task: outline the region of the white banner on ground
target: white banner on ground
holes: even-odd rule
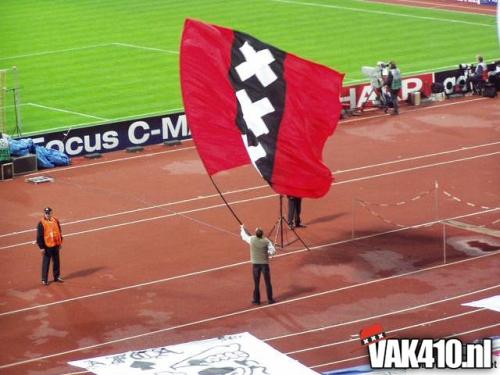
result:
[[[468,303],[464,303],[461,305],[466,306],[477,307],[481,308],[485,308],[499,312],[500,312],[500,295],[496,295],[498,296],[495,296],[476,301],[475,301]]]
[[[137,374],[146,375],[275,375],[319,375],[317,373],[278,351],[249,333],[242,333],[212,339],[182,344],[128,352],[124,353],[76,361],[67,362],[71,365],[83,368],[98,375],[133,375]]]

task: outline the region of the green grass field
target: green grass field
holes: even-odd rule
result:
[[[23,134],[52,129],[60,129],[178,111],[183,108],[179,79],[178,53],[184,18],[190,17],[245,32],[277,47],[334,68],[346,73],[345,83],[363,79],[359,68],[364,65],[372,66],[379,60],[395,59],[404,74],[445,69],[466,62],[474,62],[475,55],[481,53],[488,62],[500,58],[500,50],[497,42],[495,17],[455,12],[388,5],[363,1],[333,0],[253,0],[210,1],[124,0],[2,0],[0,4],[0,70],[16,66],[19,73]],[[12,92],[7,92],[8,133],[15,131]],[[8,73],[7,86],[14,86],[13,74]]]

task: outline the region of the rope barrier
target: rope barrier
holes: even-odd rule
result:
[[[406,226],[395,222],[383,216],[379,213],[370,208],[370,206],[381,207],[398,207],[417,201],[438,190],[439,187],[436,181],[434,188],[421,192],[414,196],[406,200],[401,201],[394,203],[382,203],[370,202],[357,198],[353,199],[360,205],[366,209],[370,214],[385,223],[391,225],[402,228]],[[442,193],[447,197],[457,202],[462,203],[470,207],[483,209],[486,210],[496,209],[498,207],[492,207],[476,204],[462,199],[452,194],[445,190],[442,190]],[[500,219],[498,219],[486,224],[480,225],[477,227],[485,227],[489,225],[495,225],[500,223]]]
[[[383,222],[387,223],[387,224],[396,226],[397,227],[403,228],[406,226],[392,221],[383,217],[383,216],[376,212],[370,209],[367,203],[359,199],[356,199],[357,202],[369,212],[369,213]]]
[[[458,202],[463,203],[471,207],[484,209],[487,210],[492,209],[497,207],[490,207],[481,205],[466,201],[444,190],[442,191],[444,195]]]
[[[396,206],[401,206],[418,200],[423,198],[436,190],[436,188],[434,188],[427,191],[422,192],[415,196],[407,200],[394,203],[378,203],[370,202],[359,199],[356,200],[361,201],[365,204],[369,206],[387,207]]]
[[[462,203],[470,207],[478,208],[486,210],[490,210],[498,207],[490,207],[481,205],[466,201],[444,190],[443,189],[443,194],[449,198],[457,202]],[[493,221],[485,224],[480,225],[477,227],[484,228],[491,225],[495,225],[499,223],[500,223],[500,219],[497,219]]]

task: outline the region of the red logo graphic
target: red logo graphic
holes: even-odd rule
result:
[[[385,332],[383,328],[380,324],[374,324],[372,325],[361,329],[359,336],[360,336],[362,346],[363,345],[368,345],[374,343],[375,343],[386,338],[387,337]]]

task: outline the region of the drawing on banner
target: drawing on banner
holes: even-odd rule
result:
[[[136,351],[130,353],[130,357],[134,359],[142,360],[143,359],[156,359],[173,354],[182,354],[182,352],[176,352],[168,349],[164,347],[159,347],[161,348],[156,348],[152,349]]]
[[[199,371],[194,374],[205,375],[252,375],[267,374],[266,368],[255,361],[249,359],[250,354],[242,350],[241,345],[237,343],[226,345],[217,345],[191,357],[187,358],[172,366],[173,369],[188,367],[192,370]]]
[[[239,375],[281,375],[285,374],[304,375],[319,375],[319,374],[287,356],[250,334],[245,332],[240,334],[230,335],[210,339],[135,351],[69,362],[73,366],[81,367],[97,375]]]
[[[125,365],[129,362],[128,366],[133,369],[150,370],[154,369],[155,361],[174,355],[182,355],[184,352],[174,351],[170,350],[164,347],[135,351],[105,357],[82,361],[82,367],[86,368],[90,371],[94,371],[113,365]],[[175,375],[186,375],[182,373],[175,373]],[[164,374],[170,374],[169,372]]]

